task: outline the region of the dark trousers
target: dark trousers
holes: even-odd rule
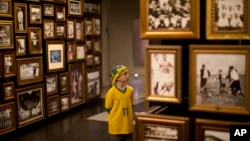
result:
[[[133,133],[129,134],[120,134],[116,135],[110,134],[110,141],[133,141]]]

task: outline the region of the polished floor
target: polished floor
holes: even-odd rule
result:
[[[69,111],[54,116],[47,119],[22,128],[15,131],[7,134],[1,137],[0,135],[0,141],[108,141],[109,137],[107,131],[107,122],[95,120],[89,120],[88,118],[97,114],[104,112],[104,101],[105,93],[108,88],[103,88],[102,92],[101,97],[91,102],[74,108]],[[136,112],[145,112],[149,110],[146,105],[144,101],[144,79],[140,77],[135,79],[130,80],[130,85],[134,86],[135,92],[135,100],[136,104],[134,110]]]

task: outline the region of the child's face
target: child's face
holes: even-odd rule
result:
[[[127,82],[129,80],[129,76],[128,72],[125,72],[125,73],[118,77],[117,80],[123,82]]]

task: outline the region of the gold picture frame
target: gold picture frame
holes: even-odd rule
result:
[[[42,7],[41,5],[33,4],[29,4],[29,20],[30,24],[42,24]]]
[[[101,94],[101,76],[100,67],[98,67],[94,68],[86,69],[86,74],[85,78],[87,78],[86,81],[86,101],[90,101],[91,99],[95,99],[99,97]]]
[[[13,0],[1,0],[0,2],[1,8],[0,13],[0,17],[13,17],[12,1]]]
[[[67,94],[69,91],[69,79],[68,72],[62,72],[64,73],[60,73],[59,76],[59,88],[60,90],[59,89],[60,95]]]
[[[7,126],[2,126],[0,129],[0,135],[3,135],[16,130],[16,114],[15,103],[13,102],[8,102],[10,103],[1,104],[0,107],[0,113],[3,115],[7,115],[8,113],[8,116],[5,116],[3,120],[2,122],[1,120],[1,124],[6,125]]]
[[[68,12],[68,16],[74,16],[81,17],[82,15],[82,0],[68,0],[67,2],[68,10],[67,14]]]
[[[15,59],[16,61],[15,53],[13,52],[6,52],[2,54],[2,56],[3,64],[2,62],[3,68],[3,77],[7,78],[8,77],[16,76],[16,63]]]
[[[45,83],[45,90],[46,96],[53,95],[53,94],[57,94],[58,92],[58,78],[57,74],[51,74],[49,75],[45,75],[45,79],[44,77]]]
[[[16,56],[25,56],[27,54],[27,50],[26,45],[27,47],[27,41],[26,36],[15,36],[16,45],[15,43],[16,47]]]
[[[13,33],[14,35],[13,30],[13,21],[5,20],[0,20],[0,33],[1,37],[0,42],[0,50],[3,49],[13,49],[14,47],[13,40],[14,36]]]
[[[44,19],[43,22],[43,33],[44,37],[42,38],[47,39],[53,39],[54,37],[55,31],[54,20],[48,19]]]
[[[54,17],[55,9],[53,4],[44,3],[43,6],[43,16],[52,17]]]
[[[59,95],[56,94],[56,95],[46,97],[46,106],[47,104],[46,109],[47,113],[47,117],[50,117],[59,113],[60,113],[60,108],[59,99]]]
[[[42,44],[42,28],[40,27],[29,27],[28,30],[28,34],[29,54],[41,54],[43,53]]]
[[[27,33],[28,31],[28,8],[27,4],[14,2],[14,17],[15,33]]]
[[[3,94],[3,99],[4,101],[12,99],[16,98],[15,97],[15,93],[14,82],[7,82],[2,84]]]

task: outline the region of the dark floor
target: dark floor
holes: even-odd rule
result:
[[[27,126],[12,132],[0,137],[0,141],[108,141],[107,122],[90,120],[86,119],[89,117],[104,111],[104,98],[99,98],[99,99],[83,105],[74,108],[69,111],[54,116],[36,123]],[[143,112],[150,110],[146,106],[144,102],[142,102],[134,106],[134,112]]]

